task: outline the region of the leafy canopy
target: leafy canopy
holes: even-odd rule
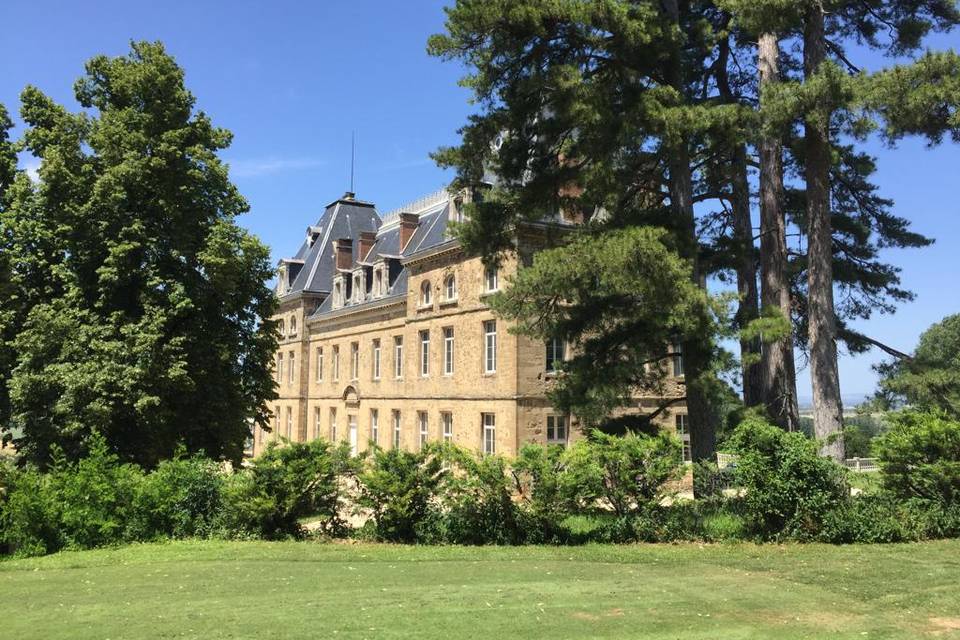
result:
[[[276,341],[270,317],[276,301],[265,283],[271,276],[268,248],[236,224],[235,218],[249,209],[217,154],[231,142],[231,133],[214,125],[185,86],[184,73],[160,43],[134,42],[128,56],[92,58],[75,86],[75,97],[84,111],[73,114],[32,86],[22,92],[21,115],[27,126],[20,146],[40,159],[39,183],[16,179],[0,218],[0,235],[9,254],[11,295],[0,299],[3,347],[11,357],[8,409],[0,403],[0,424],[23,431],[15,443],[24,457],[45,465],[55,444],[72,460],[82,456],[96,430],[123,459],[151,465],[171,456],[180,442],[189,451],[239,461],[252,420],[267,424],[267,401],[275,394],[269,368]]]

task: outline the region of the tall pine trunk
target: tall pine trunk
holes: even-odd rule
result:
[[[842,407],[838,371],[832,269],[832,240],[829,180],[831,157],[829,138],[830,105],[822,105],[805,114],[806,187],[808,228],[808,312],[810,363],[811,368],[815,435],[823,442],[822,453],[837,460],[843,460],[844,448],[841,434],[842,426]],[[804,74],[808,81],[819,69],[826,58],[826,47],[823,6],[821,0],[814,0],[807,11],[804,32]]]
[[[729,168],[732,197],[734,243],[737,251],[736,271],[739,302],[735,320],[738,327],[743,328],[759,316],[759,298],[757,280],[757,266],[750,207],[750,190],[748,178],[747,152],[745,143],[739,142],[733,147]],[[744,404],[754,406],[762,402],[762,374],[759,360],[761,353],[761,338],[748,339],[740,338],[742,384]],[[730,104],[739,102],[730,86],[727,68],[730,51],[729,38],[720,40],[716,79],[719,91],[724,101]]]
[[[707,326],[682,343],[687,408],[691,442],[691,456],[694,461],[712,460],[715,454],[718,419],[709,395],[709,381],[712,352],[712,342]],[[669,177],[668,182],[671,204],[676,220],[682,254],[692,262],[694,280],[699,286],[706,287],[706,280],[699,263],[699,239],[697,235],[693,204],[693,188],[689,149],[684,139],[670,145]],[[668,68],[668,81],[681,97],[685,95],[682,74],[682,55],[678,42],[671,53]],[[677,0],[664,0],[662,5],[667,18],[679,27],[680,15]]]
[[[791,432],[799,428],[799,418],[793,345],[790,285],[787,275],[786,221],[783,206],[784,199],[782,145],[778,136],[765,131],[761,136],[759,144],[760,178],[760,233],[761,301],[763,309],[775,310],[785,317],[790,328],[789,334],[781,339],[764,344],[760,363],[761,379],[761,401],[773,421]],[[758,60],[761,108],[764,104],[764,96],[779,79],[779,44],[775,33],[764,33],[759,37]]]

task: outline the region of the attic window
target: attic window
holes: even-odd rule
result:
[[[374,272],[374,295],[383,295],[383,273],[381,268],[377,268]]]

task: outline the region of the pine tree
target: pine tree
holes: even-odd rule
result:
[[[8,344],[17,357],[10,377],[11,425],[23,430],[15,444],[25,458],[45,465],[56,445],[71,459],[82,455],[95,430],[124,458],[149,466],[173,454],[179,444],[217,458],[240,460],[251,419],[266,425],[266,401],[274,395],[270,366],[276,340],[269,318],[276,302],[266,282],[272,274],[267,248],[235,224],[235,217],[248,209],[217,154],[230,144],[231,135],[194,108],[195,99],[185,86],[183,72],[159,43],[137,42],[126,57],[93,57],[74,89],[84,113],[71,113],[31,86],[23,92],[21,114],[27,126],[22,145],[41,160],[38,186],[18,181],[3,220],[3,234],[10,239],[13,284],[25,310]]]
[[[644,2],[482,2],[462,0],[448,10],[447,33],[430,39],[430,51],[436,55],[464,60],[472,72],[465,80],[484,109],[463,128],[461,146],[438,153],[440,163],[457,168],[459,186],[477,187],[493,171],[498,186],[474,207],[459,236],[466,247],[492,260],[511,248],[512,234],[522,222],[565,211],[583,215],[587,230],[599,236],[627,227],[659,226],[668,229],[671,244],[690,265],[693,282],[702,287],[708,274],[693,209],[696,199],[692,163],[709,131],[737,118],[739,105],[695,100],[693,86],[703,74],[703,58],[713,35],[704,33],[699,16],[674,3]],[[686,394],[694,459],[712,457],[717,419],[712,395],[718,387],[714,372],[717,350],[710,321],[702,318],[698,329],[676,336],[683,348]],[[604,373],[596,369],[592,378],[602,387]]]

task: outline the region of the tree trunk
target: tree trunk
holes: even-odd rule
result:
[[[705,326],[697,335],[686,340],[682,344],[688,417],[691,442],[691,456],[694,461],[712,460],[715,454],[718,419],[709,395],[710,362],[712,355],[712,341]],[[672,209],[676,219],[682,256],[691,261],[694,281],[700,286],[706,288],[705,276],[701,272],[699,261],[699,244],[693,206],[693,188],[689,149],[685,139],[669,145],[669,191]],[[668,79],[671,85],[681,96],[685,95],[682,74],[682,57],[678,43],[671,53],[668,68]],[[672,22],[678,25],[680,16],[677,0],[663,0],[663,10]]]
[[[784,199],[782,145],[778,136],[763,133],[759,141],[761,223],[760,228],[761,302],[765,312],[777,311],[785,318],[790,328],[789,334],[779,340],[768,342],[763,345],[760,367],[761,373],[761,400],[772,420],[789,432],[799,428],[799,414],[796,390],[796,380],[794,359],[790,286],[786,273],[787,259],[786,224],[783,206]],[[779,46],[776,34],[766,32],[759,37],[758,60],[761,109],[764,103],[764,95],[779,78],[778,62]]]
[[[737,272],[738,293],[740,298],[736,318],[738,326],[743,328],[759,316],[758,288],[757,283],[757,267],[749,198],[749,186],[747,172],[747,156],[745,146],[741,144],[735,148],[732,164],[732,178],[734,230],[736,243],[739,253]],[[748,406],[754,406],[762,402],[761,387],[761,372],[759,359],[761,354],[760,338],[748,339],[740,338],[743,395],[744,403]]]
[[[837,359],[836,324],[833,296],[832,261],[832,239],[829,182],[831,155],[829,140],[829,125],[831,110],[830,105],[821,105],[805,114],[806,186],[808,227],[808,314],[810,359],[814,410],[814,434],[823,442],[822,453],[839,461],[845,456],[841,434],[842,426],[842,410]],[[816,0],[810,5],[805,18],[804,43],[804,74],[808,81],[818,70],[826,58],[823,9],[821,0]]]
[[[739,303],[735,320],[738,327],[743,328],[759,316],[756,255],[753,238],[753,229],[750,207],[750,190],[748,178],[746,144],[736,142],[730,160],[730,177],[732,196],[734,238],[738,256],[736,269]],[[761,344],[759,339],[740,339],[743,398],[746,406],[755,406],[762,401],[762,381],[760,364]],[[719,42],[716,79],[719,91],[724,101],[731,105],[740,102],[731,89],[727,69],[730,51],[729,37]]]

